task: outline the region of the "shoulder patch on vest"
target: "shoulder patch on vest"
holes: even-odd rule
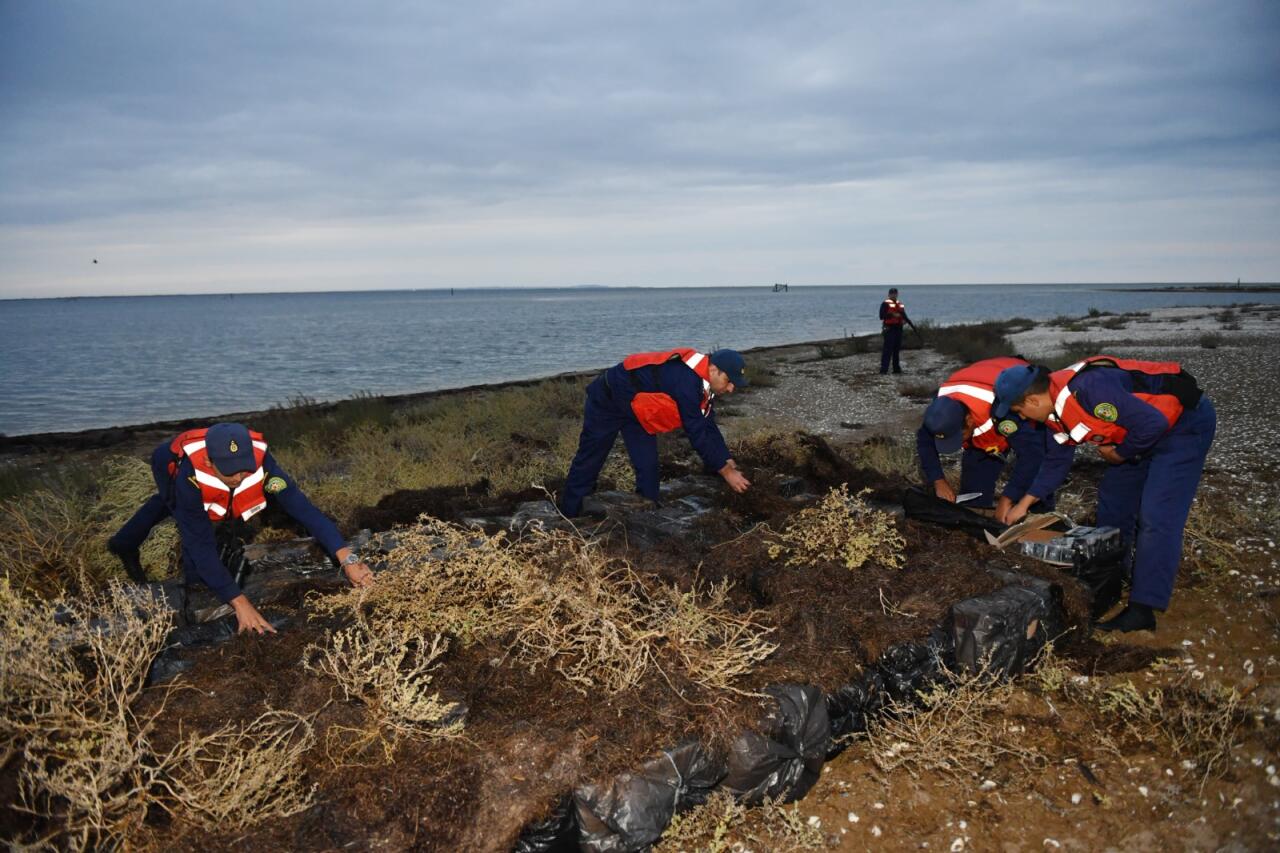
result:
[[[1118,417],[1118,410],[1114,404],[1104,402],[1096,405],[1093,410],[1094,416],[1102,420],[1109,422],[1115,422]]]
[[[997,426],[997,431],[1004,436],[1010,436],[1018,430],[1018,425],[1015,420],[1008,419],[1000,420]]]
[[[264,486],[264,491],[268,494],[277,494],[287,488],[287,481],[280,477],[271,477]]]

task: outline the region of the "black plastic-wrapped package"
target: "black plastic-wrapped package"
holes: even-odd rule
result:
[[[819,688],[809,685],[785,684],[768,687],[764,692],[776,700],[776,704],[765,717],[758,731],[749,731],[737,736],[730,749],[724,786],[738,800],[750,805],[759,804],[766,798],[790,801],[802,797],[817,780],[829,749],[831,732],[825,697]]]

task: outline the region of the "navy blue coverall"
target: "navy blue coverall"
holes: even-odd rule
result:
[[[1015,503],[1028,493],[1039,499],[1038,511],[1051,511],[1055,505],[1055,492],[1068,475],[1074,454],[1074,446],[1058,444],[1052,437],[1053,431],[1035,422],[1009,416],[1018,428],[1011,434],[1005,436],[1015,457],[1014,465],[1002,495]],[[957,494],[979,492],[982,496],[964,504],[971,508],[990,508],[994,506],[996,481],[1006,465],[1007,456],[966,446],[962,453],[960,486]],[[917,451],[927,485],[944,477],[933,434],[922,425],[917,433]]]
[[[1164,611],[1169,604],[1182,553],[1183,531],[1216,430],[1216,410],[1206,395],[1194,409],[1184,410],[1172,429],[1161,412],[1133,394],[1133,377],[1127,370],[1098,367],[1083,371],[1068,384],[1077,401],[1090,413],[1100,404],[1109,403],[1116,409],[1116,424],[1126,429],[1125,439],[1114,449],[1126,462],[1109,466],[1100,483],[1096,524],[1119,527],[1126,546],[1133,549],[1131,601]],[[1161,376],[1148,375],[1149,393],[1160,393]]]
[[[130,549],[139,549],[152,529],[170,515],[174,518],[181,540],[184,573],[188,583],[198,580],[208,586],[225,604],[242,593],[220,558],[212,520],[205,509],[200,489],[192,480],[194,469],[190,457],[184,457],[171,477],[168,467],[175,459],[167,441],[152,452],[151,465],[158,492],[148,500],[112,538],[113,544]],[[331,556],[347,543],[332,521],[313,505],[268,451],[263,460],[265,479],[282,478],[286,487],[267,497],[268,501],[274,501],[303,526]]]
[[[584,498],[595,490],[599,474],[620,432],[635,472],[636,492],[657,503],[659,497],[659,467],[656,436],[645,431],[630,408],[631,399],[638,392],[663,392],[675,400],[685,433],[708,471],[719,471],[730,460],[731,455],[711,413],[702,414],[703,382],[696,372],[681,361],[673,360],[652,368],[644,367],[629,372],[619,363],[591,382],[586,389],[583,423],[578,450],[572,462],[563,490],[561,510],[567,517],[580,514]],[[654,383],[654,368],[660,385]]]
[[[889,372],[891,360],[894,373],[901,373],[899,358],[902,341],[904,325],[907,319],[904,309],[901,314],[904,323],[896,324],[886,324],[882,326],[882,334],[883,338],[880,373],[885,374]],[[879,310],[879,317],[882,322],[890,316],[890,312],[887,301],[882,301]]]

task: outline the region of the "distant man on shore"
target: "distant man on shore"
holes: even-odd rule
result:
[[[735,492],[745,492],[751,484],[739,471],[714,420],[712,401],[717,394],[729,394],[746,385],[744,356],[734,350],[720,349],[709,355],[687,348],[631,355],[593,380],[587,387],[583,421],[578,450],[572,461],[559,506],[568,518],[580,514],[584,498],[595,490],[598,476],[620,432],[635,472],[636,492],[657,503],[659,499],[659,465],[656,435],[683,428],[694,450],[699,454],[707,471],[716,471]]]
[[[235,611],[239,631],[276,632],[239,587],[220,558],[213,525],[233,517],[248,521],[272,500],[306,528],[316,541],[339,562],[353,586],[369,586],[374,582],[371,570],[347,544],[332,521],[313,505],[269,453],[263,436],[236,423],[219,423],[206,429],[192,429],[157,447],[150,458],[157,491],[108,542],[108,549],[120,558],[129,577],[139,583],[147,582],[138,551],[153,527],[172,515],[180,533],[184,571],[188,581],[200,580]]]
[[[893,372],[898,375],[902,372],[899,359],[904,324],[914,325],[907,316],[904,305],[898,298],[898,290],[890,287],[886,299],[882,301],[879,310],[879,317],[882,323],[882,335],[883,339],[880,374],[888,374],[891,363]]]
[[[952,373],[937,390],[935,398],[925,410],[923,421],[917,433],[917,452],[926,481],[938,497],[955,503],[957,494],[945,477],[938,455],[953,453],[963,448],[959,493],[979,495],[965,503],[968,508],[994,508],[996,520],[1008,524],[1010,517],[1021,518],[1033,504],[1042,512],[1054,508],[1055,491],[1068,475],[1075,448],[1052,440],[1050,429],[1012,414],[1000,420],[992,417],[995,379],[1008,367],[1028,367],[1028,362],[1018,357],[999,357],[980,361]],[[1000,499],[995,499],[996,483],[1006,464],[1006,455],[1011,449],[1015,455],[1014,465]]]
[[[1003,370],[996,380],[994,412],[998,418],[1010,412],[1049,425],[1060,444],[1091,443],[1110,465],[1098,488],[1097,525],[1119,527],[1132,563],[1132,584],[1128,603],[1120,614],[1097,625],[1102,630],[1155,630],[1154,610],[1167,610],[1181,558],[1184,528],[1216,429],[1216,411],[1193,377],[1174,362],[1149,362],[1095,355],[1054,373],[1040,366],[1014,366]]]

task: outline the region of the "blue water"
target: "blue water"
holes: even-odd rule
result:
[[[382,394],[414,392],[604,367],[631,352],[678,346],[745,348],[835,337],[878,330],[877,309],[886,287],[794,288],[778,295],[769,288],[549,289],[383,292],[141,297],[0,301],[0,432],[8,435],[73,430],[262,409],[300,395],[320,400],[343,399],[360,392]],[[1035,318],[1083,314],[1091,307],[1116,312],[1174,305],[1215,305],[1243,301],[1280,302],[1280,294],[1121,292],[1097,285],[953,285],[901,287],[911,319],[943,323],[1024,316]]]

